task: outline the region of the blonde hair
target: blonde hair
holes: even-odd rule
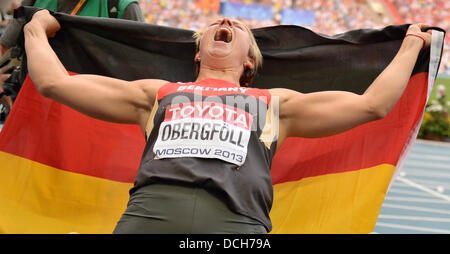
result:
[[[262,67],[263,57],[259,48],[257,44],[254,36],[249,27],[241,22],[238,21],[246,30],[249,35],[250,41],[250,45],[248,54],[250,58],[254,60],[254,69],[245,68],[243,73],[240,79],[240,85],[246,87],[250,86],[253,79],[257,72],[258,68]],[[193,38],[195,39],[196,47],[196,53],[199,52],[200,46],[200,42],[203,35],[204,30],[201,30],[194,33]],[[200,69],[200,63],[196,61],[195,66],[196,75],[198,76]]]

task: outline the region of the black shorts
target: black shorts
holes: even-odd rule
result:
[[[115,228],[113,233],[118,234],[209,234],[217,233],[258,234],[263,234],[268,233],[262,223],[248,217],[233,212],[219,199],[202,188],[191,187],[169,184],[153,184],[141,188],[132,194],[126,210],[120,219]]]

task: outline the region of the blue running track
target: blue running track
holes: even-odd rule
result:
[[[374,229],[374,233],[385,234],[450,234],[450,143],[437,142],[417,140],[411,150],[404,163],[403,168],[394,182],[391,186],[380,211],[376,225]]]

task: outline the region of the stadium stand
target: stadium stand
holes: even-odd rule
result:
[[[245,22],[252,28],[262,27],[283,24],[294,24],[306,27],[318,33],[332,35],[355,29],[370,28],[378,29],[392,24],[415,23],[424,23],[442,28],[448,31],[450,27],[450,1],[440,0],[310,0],[231,0],[227,1],[213,0],[138,0],[147,22],[155,24],[193,30],[201,29],[212,20],[225,16],[233,16]],[[445,72],[450,75],[450,34],[446,35],[445,52],[443,56],[440,72]],[[313,13],[313,22],[309,24],[307,16]],[[292,14],[290,19],[285,18],[288,14]]]

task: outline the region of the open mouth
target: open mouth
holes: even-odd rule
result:
[[[217,30],[215,35],[214,38],[215,41],[222,41],[226,43],[228,43],[232,41],[232,32],[229,28],[223,27],[222,27]]]

